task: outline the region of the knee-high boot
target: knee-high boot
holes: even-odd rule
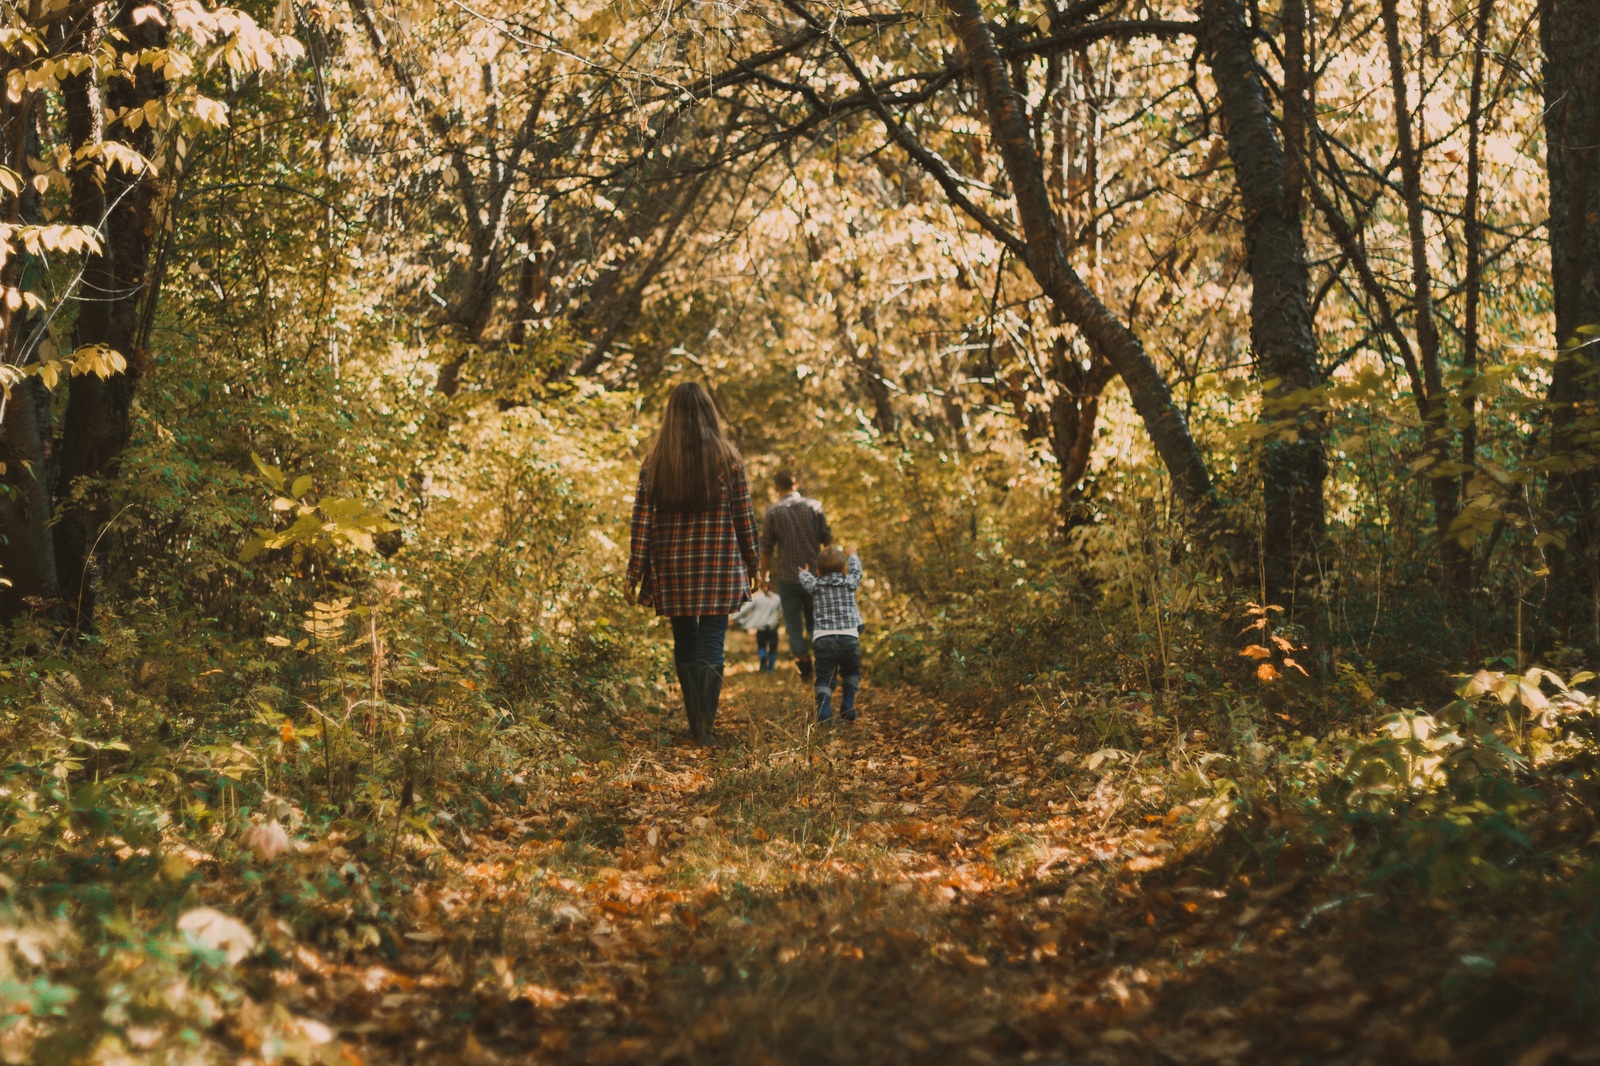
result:
[[[697,742],[700,738],[700,713],[702,681],[700,672],[702,667],[701,663],[678,663],[677,673],[682,693],[690,734]]]
[[[705,739],[709,742],[717,713],[724,672],[724,666],[703,664],[701,695],[702,717],[704,725]]]

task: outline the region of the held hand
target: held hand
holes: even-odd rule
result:
[[[631,582],[625,585],[625,600],[629,606],[637,606],[638,590],[637,586]]]
[[[760,586],[760,579],[758,575],[751,573],[748,577],[749,591],[752,593],[759,590]]]

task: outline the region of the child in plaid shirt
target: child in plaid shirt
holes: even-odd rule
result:
[[[862,624],[855,597],[863,576],[863,566],[853,548],[847,557],[839,548],[830,546],[820,552],[817,559],[817,575],[803,567],[799,572],[800,583],[812,597],[815,617],[812,644],[815,661],[815,687],[818,721],[825,722],[832,718],[831,696],[836,673],[841,687],[840,714],[847,723],[856,720],[855,698],[861,679],[859,636]]]

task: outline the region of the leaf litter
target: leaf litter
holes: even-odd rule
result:
[[[1382,898],[1352,873],[1304,873],[1286,848],[1269,879],[1222,846],[1225,814],[1202,802],[1170,806],[1133,756],[1056,751],[986,710],[955,710],[913,691],[876,692],[856,724],[822,729],[809,722],[809,691],[790,679],[733,670],[728,677],[718,750],[687,747],[657,710],[617,708],[611,737],[570,768],[546,774],[534,803],[500,811],[456,848],[410,847],[400,861],[424,865],[381,953],[379,929],[358,925],[342,960],[286,939],[263,1002],[312,1026],[295,1047],[240,1040],[247,1057],[298,1061],[514,1063],[1039,1063],[1132,1064],[1598,1062],[1579,1022],[1568,1035],[1536,1031],[1522,1000],[1559,953],[1560,932],[1529,918],[1520,954],[1503,952],[1504,928],[1428,899]],[[337,865],[343,849],[325,840],[294,861]],[[1478,996],[1503,996],[1495,1017],[1462,1023]],[[212,914],[195,911],[195,931],[232,948]]]

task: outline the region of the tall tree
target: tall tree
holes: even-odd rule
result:
[[[59,601],[54,545],[48,528],[51,515],[49,396],[39,376],[31,375],[16,381],[8,374],[8,394],[0,403],[0,560],[0,618],[14,619],[38,604],[52,610]],[[24,294],[39,281],[40,256],[17,238],[23,227],[42,223],[41,193],[35,184],[18,180],[31,172],[27,161],[40,155],[37,112],[45,103],[41,89],[24,81],[21,92],[0,94],[0,127],[5,135],[0,165],[11,178],[0,187],[4,241],[0,243],[0,352],[7,369],[18,368],[30,357],[28,350],[44,322],[37,302],[24,301]],[[19,36],[10,42],[0,63],[8,85],[38,61],[47,28],[34,5],[27,23],[28,37]]]
[[[1549,189],[1549,234],[1556,337],[1560,350],[1553,364],[1548,400],[1552,458],[1548,503],[1561,522],[1564,542],[1550,545],[1549,615],[1558,630],[1600,645],[1600,581],[1596,574],[1595,452],[1593,417],[1581,417],[1583,406],[1600,396],[1592,334],[1585,329],[1600,324],[1600,22],[1593,5],[1582,0],[1540,0],[1540,34],[1544,57],[1545,122]]]
[[[1291,137],[1296,158],[1291,162],[1274,127],[1268,93],[1255,59],[1243,0],[1207,0],[1202,4],[1203,42],[1210,59],[1226,128],[1226,138],[1243,207],[1248,269],[1252,280],[1251,338],[1257,375],[1263,384],[1262,418],[1274,425],[1265,442],[1262,469],[1263,505],[1263,580],[1270,603],[1291,603],[1297,586],[1312,565],[1324,532],[1323,483],[1327,473],[1323,428],[1316,391],[1322,382],[1309,300],[1309,278],[1301,214],[1303,142]],[[1303,17],[1297,18],[1302,0],[1286,0],[1285,13],[1289,75],[1286,79],[1285,129],[1299,130],[1304,80]]]
[[[1205,523],[1216,521],[1215,505],[1207,469],[1182,412],[1173,401],[1169,387],[1137,335],[1098,298],[1072,266],[1046,183],[1043,164],[1021,99],[977,0],[946,0],[983,103],[990,134],[1002,158],[1022,226],[1018,236],[984,216],[987,224],[1023,260],[1047,297],[1119,374],[1168,472],[1177,497]],[[967,201],[943,165],[916,144],[884,107],[879,111],[892,136],[930,169],[958,205]],[[864,88],[869,84],[858,66],[847,59]]]
[[[1421,183],[1422,161],[1410,107],[1398,12],[1395,0],[1382,0],[1381,6],[1407,226],[1416,344],[1427,398],[1422,410],[1426,450],[1432,461],[1429,480],[1448,587],[1457,592],[1464,592],[1469,581],[1470,560],[1450,533],[1459,509],[1458,480],[1449,475],[1453,432],[1450,422],[1449,397],[1443,383],[1440,332],[1436,321],[1433,275],[1429,258]]]
[[[73,221],[101,233],[100,248],[88,256],[82,272],[82,296],[74,327],[76,348],[104,348],[122,355],[122,369],[106,376],[83,374],[72,377],[64,420],[56,494],[61,503],[54,534],[59,587],[69,625],[82,629],[94,616],[95,594],[90,572],[95,541],[109,516],[108,506],[94,482],[115,473],[115,464],[132,435],[132,406],[138,379],[149,357],[146,348],[156,293],[151,258],[156,231],[155,125],[126,117],[162,100],[168,86],[161,67],[139,57],[160,54],[168,44],[167,19],[153,16],[139,0],[125,0],[111,9],[106,38],[118,65],[128,73],[107,78],[102,86],[92,68],[65,85],[67,139],[79,163],[71,175]],[[100,32],[90,8],[79,28],[76,52]],[[144,164],[109,165],[112,158],[145,160]]]
[[[133,433],[133,404],[139,376],[146,366],[159,269],[153,253],[165,230],[162,180],[174,180],[192,138],[225,121],[226,108],[189,83],[184,94],[174,94],[173,77],[201,78],[226,51],[238,73],[302,53],[295,42],[264,32],[243,12],[130,0],[107,3],[5,6],[7,96],[0,106],[6,138],[0,163],[0,203],[2,207],[0,378],[10,394],[0,405],[0,479],[0,573],[10,583],[0,595],[0,621],[39,612],[79,631],[92,626],[95,609],[94,552],[110,516],[103,483],[114,474]],[[68,382],[68,397],[58,423],[47,391],[60,379]],[[170,44],[176,28],[196,54],[178,55]],[[61,188],[68,190],[65,205],[50,198]],[[47,223],[52,212],[71,221]]]

